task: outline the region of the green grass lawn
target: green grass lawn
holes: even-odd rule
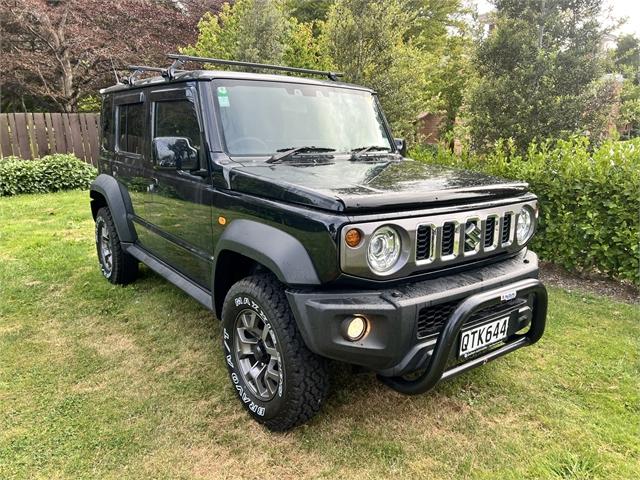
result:
[[[252,421],[243,410],[230,386],[221,352],[219,322],[201,306],[145,268],[136,284],[123,288],[110,285],[99,273],[93,241],[93,227],[86,191],[0,199],[0,478],[300,478],[504,478],[640,479],[640,313],[638,307],[551,288],[547,334],[539,343],[443,384],[427,395],[406,397],[389,390],[368,374],[354,375],[347,367],[334,366],[332,391],[324,409],[311,423],[286,434],[272,434]]]

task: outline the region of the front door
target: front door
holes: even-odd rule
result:
[[[211,180],[202,130],[202,123],[197,106],[197,90],[193,87],[174,88],[152,91],[149,96],[151,119],[151,175],[147,200],[144,207],[144,220],[147,225],[147,238],[143,239],[143,244],[153,254],[206,288],[210,289],[213,257],[212,230]]]

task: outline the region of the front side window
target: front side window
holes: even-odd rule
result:
[[[118,106],[118,128],[119,132],[118,139],[118,146],[119,150],[130,153],[139,154],[143,154],[142,150],[144,133],[144,103],[136,103],[134,104],[124,104]]]
[[[162,168],[176,168],[182,170],[192,170],[198,168],[201,143],[200,130],[194,104],[187,100],[160,101],[154,104],[154,134],[153,143],[155,164]]]
[[[198,122],[194,104],[187,100],[177,100],[173,101],[165,101],[155,103],[155,113],[154,117],[155,121],[154,137],[180,137],[188,139],[191,145],[195,148],[200,148],[200,134]]]
[[[354,149],[370,146],[377,146],[391,149],[391,142],[384,127],[383,118],[372,93],[366,91],[322,85],[313,85],[290,83],[232,80],[218,80],[215,85],[218,109],[228,153],[232,155],[271,155],[279,150],[307,146],[330,148],[338,152],[349,152]]]

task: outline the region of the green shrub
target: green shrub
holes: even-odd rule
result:
[[[592,151],[587,138],[575,138],[565,141],[560,141],[552,148],[549,144],[531,145],[525,155],[519,155],[511,142],[499,142],[493,152],[479,158],[466,154],[460,157],[441,149],[435,152],[419,148],[412,150],[413,157],[428,162],[481,171],[502,177],[527,181],[539,198],[541,214],[538,232],[531,247],[544,259],[574,270],[596,270],[614,277],[640,283],[640,138],[626,142],[609,141]]]
[[[23,160],[16,157],[5,157],[0,162],[0,196],[4,196],[28,193],[42,193],[63,190],[87,188],[97,174],[96,168],[88,164],[71,154],[54,154],[34,160]]]

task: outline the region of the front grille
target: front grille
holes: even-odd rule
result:
[[[425,265],[441,265],[447,263],[459,263],[465,259],[472,257],[477,258],[500,253],[512,249],[513,245],[513,227],[514,211],[510,209],[497,210],[479,211],[472,216],[448,218],[444,216],[416,225],[415,236],[415,261],[418,266]]]
[[[443,225],[442,230],[442,243],[441,254],[443,257],[452,255],[454,253],[455,233],[455,224],[452,222],[448,222]]]
[[[425,260],[429,258],[431,254],[432,247],[431,242],[432,233],[431,226],[427,225],[420,225],[417,230],[416,247],[416,260]]]
[[[417,327],[417,337],[421,339],[436,334],[440,333],[444,325],[451,315],[457,306],[459,302],[450,302],[422,308],[418,312]]]
[[[454,311],[458,306],[460,302],[454,301],[421,308],[418,313],[417,322],[417,338],[422,339],[440,333]],[[498,316],[502,313],[506,313],[521,307],[527,303],[526,298],[516,298],[511,300],[486,307],[472,314],[463,325],[468,326],[479,323],[492,316]]]
[[[501,239],[502,245],[509,243],[511,233],[512,213],[508,212],[503,216],[502,226]]]
[[[525,298],[516,298],[511,300],[486,307],[474,313],[465,323],[465,325],[470,325],[481,322],[491,316],[498,316],[503,313],[506,313],[522,306],[528,302]]]

